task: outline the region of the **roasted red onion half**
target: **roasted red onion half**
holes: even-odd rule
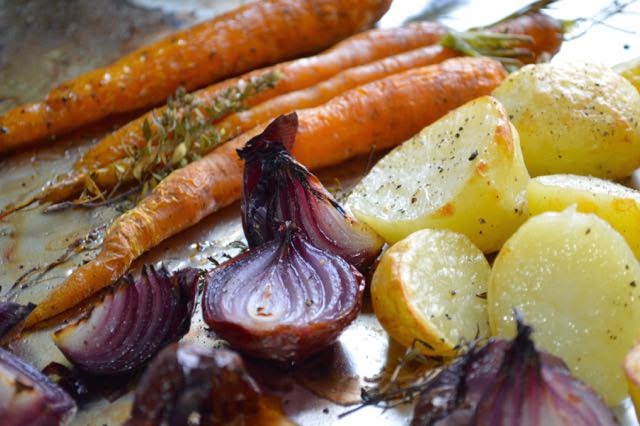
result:
[[[26,305],[21,305],[17,303],[5,301],[0,301],[0,345],[6,344],[21,331],[24,324],[25,319],[35,307],[35,304],[30,303]]]
[[[360,309],[365,285],[363,276],[351,265],[339,256],[315,247],[306,240],[303,235],[288,227],[285,232],[274,240],[250,250],[218,267],[206,276],[203,300],[203,313],[205,322],[221,337],[226,340],[234,347],[259,357],[281,361],[297,361],[333,343],[339,334],[357,315]]]
[[[600,397],[590,388],[572,375],[561,359],[547,353],[537,351],[530,337],[532,330],[518,319],[518,334],[513,341],[493,340],[480,349],[474,348],[436,376],[422,393],[414,411],[413,426],[432,425],[446,426],[451,425],[539,426],[560,425],[604,426],[617,424],[615,417]]]
[[[185,425],[217,425],[244,424],[245,416],[253,414],[258,410],[259,389],[244,367],[242,360],[235,352],[225,349],[208,348],[193,344],[174,343],[166,347],[152,360],[137,386],[130,419],[125,425],[130,426]]]
[[[361,270],[371,264],[379,254],[384,242],[373,230],[346,213],[315,176],[293,158],[288,151],[293,145],[298,125],[297,113],[292,113],[278,118],[271,123],[262,134],[251,139],[239,153],[240,157],[245,160],[243,192],[241,204],[244,232],[250,247],[258,246],[273,239],[278,232],[279,226],[285,222],[292,222],[313,245],[321,249],[337,254]]]
[[[45,376],[32,366],[6,350],[0,349],[0,426],[48,426],[65,424],[75,415],[76,405],[73,399]]]
[[[78,321],[54,332],[54,342],[72,364],[87,373],[95,375],[115,375],[132,371],[140,368],[164,346],[179,339],[188,331],[194,307],[199,275],[196,269],[185,269],[171,274],[163,267],[157,270],[151,266],[144,266],[141,277],[134,282],[131,277],[124,278],[114,290],[106,295],[92,311]]]

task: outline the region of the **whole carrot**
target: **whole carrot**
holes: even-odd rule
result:
[[[453,50],[434,45],[395,55],[371,63],[348,69],[327,80],[309,88],[281,95],[259,104],[244,112],[230,115],[215,125],[222,136],[220,142],[223,143],[249,130],[263,122],[294,110],[318,106],[344,91],[389,75],[413,68],[441,62],[445,59],[459,55]],[[40,196],[38,201],[56,203],[62,202],[81,193],[86,186],[85,180],[90,177],[91,185],[95,185],[96,191],[108,192],[118,184],[125,187],[137,181],[133,173],[135,162],[132,157],[124,157],[102,167],[89,172],[75,171],[53,182]],[[135,138],[140,132],[130,135]],[[121,150],[123,145],[117,145]]]
[[[331,77],[342,70],[422,46],[435,44],[448,30],[440,24],[431,22],[421,22],[390,29],[373,29],[353,36],[339,43],[327,51],[311,57],[290,61],[250,72],[240,77],[228,79],[193,93],[194,101],[206,106],[213,105],[227,91],[266,77],[277,72],[279,77],[275,85],[252,95],[244,101],[249,106],[313,84]],[[98,188],[107,190],[120,182],[123,177],[121,170],[132,170],[133,162],[127,153],[131,150],[143,146],[148,142],[142,130],[145,122],[150,123],[149,130],[154,137],[159,130],[154,117],[162,116],[168,109],[164,106],[155,109],[109,134],[84,154],[75,164],[72,172],[57,177],[39,193],[22,201],[6,206],[0,213],[0,219],[34,202],[47,203],[60,203],[71,199],[79,194],[86,187],[88,182]]]
[[[306,167],[315,168],[336,164],[352,157],[391,147],[403,141],[450,110],[476,97],[490,93],[506,76],[506,72],[498,62],[484,58],[454,58],[440,64],[414,69],[379,80],[343,93],[322,106],[299,111],[299,129],[293,153]],[[262,131],[268,123],[263,124],[219,147],[203,158],[176,171],[164,180],[136,207],[117,219],[106,233],[101,250],[95,259],[80,267],[35,308],[27,320],[28,327],[59,313],[79,303],[90,295],[100,290],[125,273],[135,258],[167,238],[196,223],[209,214],[237,200],[240,196],[243,166],[236,153],[249,139]]]
[[[271,73],[276,73],[280,76],[274,87],[257,93],[246,101],[247,106],[252,106],[285,93],[308,87],[333,76],[345,69],[364,64],[401,52],[436,43],[448,31],[440,24],[429,22],[423,22],[390,29],[374,29],[353,36],[339,43],[327,51],[314,56],[282,63],[250,72],[242,76],[226,80],[193,93],[195,100],[204,105],[210,105],[227,89],[256,79]],[[165,110],[164,106],[145,114],[106,136],[79,159],[74,167],[77,171],[101,167],[126,156],[126,147],[139,147],[147,143],[140,130],[145,120],[153,124],[153,115],[159,116]],[[150,130],[156,131],[153,125]]]
[[[86,73],[52,90],[43,102],[20,106],[8,112],[0,118],[0,152],[11,150],[47,136],[59,134],[114,113],[134,110],[163,101],[180,86],[191,89],[259,67],[318,51],[352,34],[369,27],[383,15],[392,0],[260,0],[183,31],[177,32],[155,43],[137,50],[106,67]]]
[[[220,130],[220,142],[226,141],[263,122],[294,110],[317,106],[348,89],[407,69],[440,62],[445,59],[460,55],[460,53],[440,45],[431,45],[387,57],[342,71],[330,78],[310,87],[276,96],[286,84],[288,89],[295,86],[298,63],[314,59],[325,64],[326,54],[282,65],[283,69],[288,66],[296,72],[287,73],[280,85],[261,91],[248,99],[251,104],[262,98],[274,96],[245,111],[230,115],[215,124]],[[138,147],[148,143],[141,130],[144,120],[151,120],[152,114],[150,113],[112,133],[86,153],[84,157],[75,164],[77,170],[51,184],[39,197],[38,201],[56,203],[65,201],[77,195],[86,187],[85,181],[87,172],[93,184],[102,191],[108,191],[115,186],[132,182],[133,158],[124,155],[128,147]],[[545,55],[550,56],[558,51],[562,41],[562,28],[558,21],[542,13],[534,12],[507,21],[488,28],[492,33],[527,36],[531,38],[514,46],[521,48],[518,58],[524,63],[535,62]],[[388,50],[395,50],[419,42],[430,42],[445,29],[427,22],[391,30],[372,30],[344,41],[330,51],[333,58],[334,53],[359,45],[368,49],[358,50],[360,59],[368,59],[366,53],[374,47],[376,52],[383,50],[380,43]],[[252,80],[266,74],[261,70],[250,73]],[[195,93],[196,98],[201,98],[203,93],[210,93],[210,88]],[[216,88],[242,79],[234,79],[211,87]],[[500,50],[502,39],[494,40],[496,51]],[[165,110],[160,108],[152,113],[159,116]],[[484,43],[492,43],[486,36],[485,36]],[[409,35],[402,33],[411,28]],[[272,71],[280,66],[267,68]],[[319,77],[320,73],[316,72],[314,76]],[[119,158],[109,163],[115,157]]]
[[[439,63],[446,59],[461,55],[457,51],[437,45],[433,45],[394,55],[365,65],[348,69],[327,80],[305,89],[292,92],[273,98],[255,106],[248,110],[231,114],[215,124],[224,134],[226,138],[231,139],[263,122],[294,110],[314,107],[322,104],[345,91],[366,83],[413,68]]]
[[[461,52],[439,45],[433,45],[394,55],[365,65],[344,70],[332,78],[305,89],[292,92],[267,100],[246,111],[234,113],[215,124],[222,129],[226,138],[230,139],[252,128],[260,123],[297,109],[314,107],[323,103],[346,90],[409,69],[437,63],[456,56],[462,56]],[[520,16],[488,28],[490,32],[508,35],[521,35],[530,37],[529,41],[520,43],[515,46],[521,49],[522,54],[518,59],[525,63],[537,62],[543,56],[553,56],[559,49],[562,42],[562,28],[558,21],[541,13],[535,12]],[[493,42],[499,45],[499,39]]]
[[[431,45],[437,42],[448,30],[440,24],[429,22],[420,22],[393,29],[378,29],[355,35],[343,41],[324,53],[314,56],[276,65],[249,73],[239,78],[231,79],[211,86],[194,93],[195,98],[205,105],[211,102],[227,88],[272,72],[278,72],[281,76],[274,88],[264,90],[247,100],[247,106],[254,106],[280,95],[312,86],[333,76],[343,70],[414,49]],[[496,33],[527,35],[531,38],[530,43],[523,43],[519,46],[524,48],[525,56],[519,58],[526,63],[536,62],[545,55],[552,56],[558,51],[562,43],[563,31],[560,22],[540,12],[533,12],[518,16],[490,27],[486,30]],[[131,122],[105,137],[78,160],[74,168],[80,170],[102,167],[125,156],[126,152],[125,147],[139,147],[144,145],[146,141],[140,130],[145,120],[152,121],[153,114],[160,115],[165,107],[161,107]],[[442,52],[433,52],[433,58],[442,58],[451,57]],[[300,107],[292,106],[292,110]]]

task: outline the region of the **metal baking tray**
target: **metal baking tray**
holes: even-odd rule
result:
[[[0,0],[0,113],[16,105],[41,98],[53,86],[82,72],[107,63],[132,50],[177,29],[216,15],[247,2],[240,0],[30,0],[24,1]],[[411,405],[387,410],[369,406],[345,417],[338,417],[360,401],[360,389],[391,371],[405,350],[390,340],[367,306],[363,313],[342,335],[336,344],[294,369],[285,369],[250,360],[250,367],[266,391],[279,397],[282,413],[292,422],[303,425],[409,424],[412,413]],[[16,279],[29,269],[55,260],[65,249],[68,243],[118,215],[114,206],[90,210],[73,210],[43,215],[40,207],[23,211],[0,223],[0,295],[4,296]],[[554,61],[594,61],[611,65],[640,55],[640,41],[635,33],[640,5],[631,4],[625,12],[612,17],[601,13],[611,2],[596,0],[559,0],[549,12],[562,19],[593,18],[577,22],[583,35],[565,43]],[[130,114],[109,119],[0,161],[0,207],[24,194],[37,189],[56,174],[68,170],[75,159],[102,135],[136,115]],[[230,243],[242,238],[238,204],[208,217],[197,225],[177,235],[143,256],[136,264],[163,262],[172,269],[186,264],[212,269],[211,259],[222,260],[238,253]],[[437,19],[454,28],[460,29],[487,24],[523,6],[528,1],[474,0],[395,0],[392,7],[379,23],[383,28],[398,25],[409,19]],[[132,401],[130,391],[112,401],[100,398],[80,408],[72,425],[119,425],[127,418]],[[28,334],[11,345],[11,349],[40,368],[52,361],[64,362],[64,358],[50,340],[51,328]],[[17,291],[16,301],[40,301],[78,265],[93,255],[90,251],[39,277],[35,283]],[[372,158],[361,158],[320,172],[322,180],[339,195],[359,179],[371,164]],[[205,327],[198,310],[186,339],[211,344],[215,336]],[[623,424],[637,424],[630,404],[626,402],[616,410]]]

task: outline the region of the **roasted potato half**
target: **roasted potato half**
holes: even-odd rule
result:
[[[484,252],[496,251],[526,218],[526,188],[529,177],[523,161],[517,133],[510,123],[502,106],[493,97],[481,97],[453,111],[392,151],[379,161],[353,191],[347,203],[357,218],[370,226],[391,244],[416,231],[425,228],[449,229],[466,235]]]
[[[445,230],[424,229],[416,232],[392,246],[383,256],[373,276],[371,287],[371,294],[374,311],[381,324],[394,339],[405,346],[409,346],[413,343],[427,355],[454,356],[459,344],[488,336],[488,322],[485,296],[490,272],[490,265],[481,251],[464,235]]]
[[[563,359],[574,374],[598,391],[611,406],[619,403],[628,393],[623,370],[623,360],[633,345],[640,326],[640,266],[626,241],[606,222],[594,214],[579,213],[573,208],[560,212],[548,212],[532,217],[505,243],[493,265],[488,287],[487,301],[490,325],[493,334],[512,337],[515,333],[513,308],[520,310],[526,322],[535,328],[533,337],[539,347]]]
[[[602,65],[582,63],[544,64],[529,65],[510,75],[493,93],[506,109],[512,122],[518,130],[525,162],[531,176],[564,173],[587,175],[611,179],[621,178],[630,175],[632,171],[640,166],[640,95],[630,82],[612,70]]]

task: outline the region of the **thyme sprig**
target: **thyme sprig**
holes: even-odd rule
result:
[[[168,99],[166,107],[159,113],[153,112],[151,119],[144,119],[139,131],[145,143],[141,147],[123,145],[125,157],[83,176],[83,190],[80,196],[72,201],[56,204],[50,207],[50,211],[75,207],[92,207],[109,204],[122,199],[126,195],[133,203],[145,196],[163,179],[174,170],[181,168],[203,156],[225,141],[225,129],[214,123],[229,114],[247,109],[246,101],[253,96],[267,89],[275,87],[279,77],[279,72],[270,72],[247,79],[241,79],[238,83],[212,98],[198,97],[186,92],[185,88],[179,88],[174,95]],[[99,183],[104,181],[111,182],[116,181],[115,185],[109,184],[104,187]]]
[[[224,141],[225,130],[216,126],[214,122],[231,113],[246,109],[247,99],[264,90],[274,87],[279,77],[278,73],[272,72],[247,80],[240,80],[239,84],[228,88],[221,94],[210,101],[200,99],[180,88],[176,92],[175,96],[168,98],[167,107],[159,114],[153,114],[151,122],[145,118],[140,131],[146,142],[141,148],[125,148],[130,165],[128,169],[123,166],[116,170],[121,178],[130,173],[142,186],[142,194],[147,193],[173,170],[183,167],[200,158]]]

